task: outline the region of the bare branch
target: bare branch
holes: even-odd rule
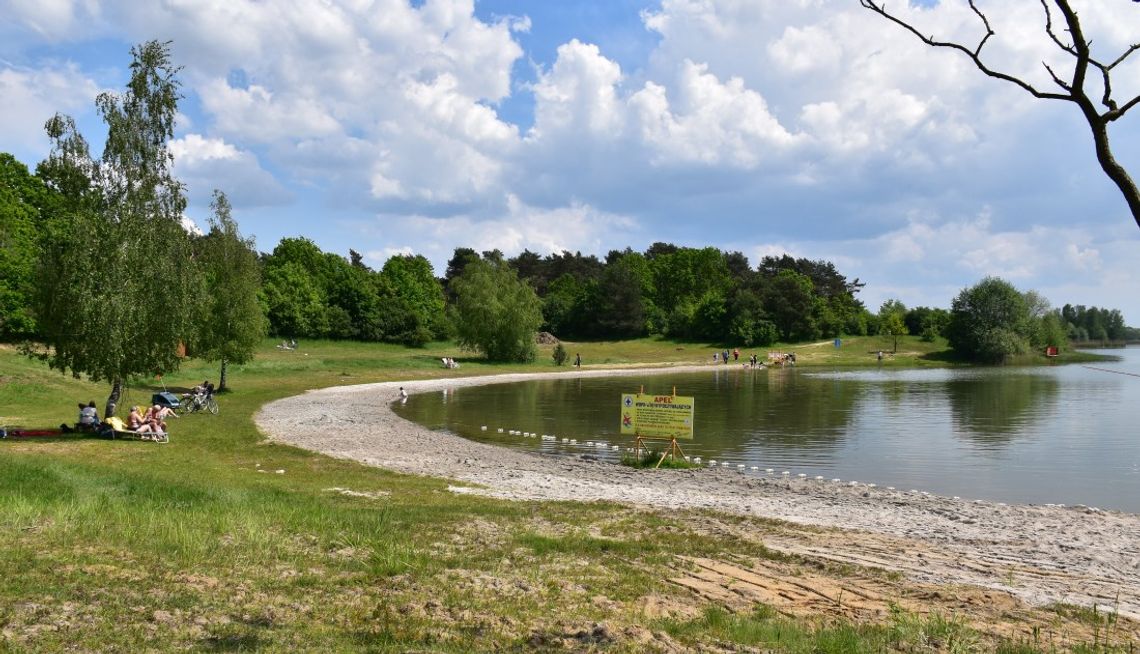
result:
[[[1068,44],[1062,41],[1056,34],[1053,27],[1051,12],[1047,0],[1040,0],[1045,13],[1046,21],[1046,32],[1053,42],[1062,50],[1075,57],[1077,54],[1072,44]]]
[[[1112,96],[1111,71],[1140,48],[1140,43],[1134,44],[1107,66],[1091,55],[1091,44],[1085,37],[1077,15],[1070,5],[1069,0],[1051,0],[1063,17],[1071,42],[1063,40],[1054,24],[1049,0],[1039,0],[1045,12],[1045,30],[1048,36],[1059,49],[1073,58],[1072,79],[1066,82],[1046,61],[1042,64],[1054,83],[1066,92],[1061,93],[1041,91],[1028,82],[1012,75],[989,68],[981,59],[982,50],[994,32],[985,14],[978,9],[974,0],[968,0],[971,10],[977,15],[985,29],[985,33],[973,49],[959,43],[940,41],[931,36],[926,36],[904,20],[888,12],[884,0],[859,0],[861,6],[874,12],[908,31],[930,47],[958,50],[970,58],[978,69],[988,76],[1014,84],[1037,98],[1063,100],[1074,103],[1080,110],[1091,130],[1098,162],[1107,177],[1113,181],[1123,196],[1136,223],[1140,227],[1140,189],[1124,167],[1114,157],[1106,125],[1140,104],[1140,94],[1119,106]],[[1099,71],[1104,86],[1100,102],[1107,110],[1100,113],[1086,86],[1090,66]]]
[[[1134,52],[1140,49],[1140,43],[1131,45],[1129,49],[1122,54],[1112,63],[1107,66],[1107,70],[1110,70],[1123,61]]]
[[[990,37],[994,35],[994,32],[991,27],[987,18],[976,6],[974,0],[969,0],[969,5],[972,10],[981,20],[986,30],[986,35],[982,38],[972,54],[975,58],[979,56],[983,47]]]
[[[1056,84],[1071,94],[1073,90],[1070,85],[1057,75],[1050,65],[1045,62],[1042,62],[1043,67],[1046,69]]]
[[[995,33],[990,29],[988,21],[984,15],[974,4],[972,0],[969,5],[981,19],[986,29],[986,34],[973,50],[959,43],[935,40],[933,36],[925,36],[913,26],[887,11],[883,2],[877,3],[873,0],[859,0],[861,5],[903,28],[913,34],[924,43],[932,47],[953,49],[963,53],[970,58],[978,69],[988,76],[1014,84],[1037,98],[1074,101],[1070,95],[1042,91],[1025,81],[1011,75],[989,68],[980,58],[981,49],[989,38]]]
[[[1110,122],[1116,120],[1121,117],[1132,108],[1140,104],[1140,94],[1127,102],[1118,109],[1115,108],[1107,112],[1103,116],[1105,122]]]

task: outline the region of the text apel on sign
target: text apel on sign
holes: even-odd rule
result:
[[[621,402],[621,433],[625,435],[638,436],[643,438],[682,439],[693,440],[694,398],[687,396],[634,394],[623,394]]]

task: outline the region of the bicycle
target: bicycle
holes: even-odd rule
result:
[[[180,405],[182,415],[193,413],[200,411],[207,411],[216,416],[220,410],[214,394],[210,394],[188,394],[183,400]]]

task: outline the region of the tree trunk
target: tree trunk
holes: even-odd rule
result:
[[[223,357],[221,360],[220,376],[219,383],[217,390],[220,392],[226,390],[227,370],[227,360]]]
[[[1086,117],[1089,121],[1094,140],[1097,159],[1103,171],[1118,188],[1126,200],[1130,211],[1136,223],[1140,227],[1140,190],[1137,186],[1124,167],[1119,164],[1112,153],[1106,124],[1098,118],[1093,118],[1086,110]]]
[[[122,382],[120,378],[113,379],[111,392],[106,403],[104,413],[104,419],[112,417],[116,414],[117,404],[120,399],[122,390]]]

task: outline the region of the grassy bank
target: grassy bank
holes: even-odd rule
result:
[[[903,651],[1054,651],[1058,642],[1095,651],[1125,651],[1121,637],[1098,649],[1101,626],[1090,627],[1080,612],[1018,612],[1015,617],[956,609],[972,591],[956,589],[954,602],[931,599],[929,592],[877,571],[833,568],[819,561],[789,560],[764,548],[764,535],[798,529],[769,521],[695,513],[661,513],[602,503],[511,503],[449,492],[447,481],[399,475],[262,441],[251,417],[265,402],[316,387],[461,374],[551,370],[548,350],[529,365],[488,365],[443,343],[416,350],[387,345],[313,342],[285,352],[266,342],[252,364],[230,368],[233,391],[222,396],[220,415],[192,415],[172,421],[170,445],[83,439],[0,442],[0,651],[266,650],[271,651],[672,651],[753,647],[798,652]],[[702,561],[728,562],[743,568],[762,564],[794,579],[808,573],[876,585],[888,600],[877,612],[853,612],[849,603],[781,610],[685,580],[698,579]],[[107,387],[62,375],[0,347],[0,424],[43,427],[74,419],[76,401],[104,400]],[[570,344],[587,367],[711,362],[712,346],[645,339],[631,342]],[[769,348],[796,352],[799,365],[841,366],[874,365],[881,338]],[[881,365],[944,365],[938,345],[900,339],[900,352]],[[190,360],[182,371],[161,381],[174,391],[218,375],[214,366]],[[122,404],[146,403],[158,381],[136,382]],[[441,356],[455,356],[459,371],[442,370]]]

